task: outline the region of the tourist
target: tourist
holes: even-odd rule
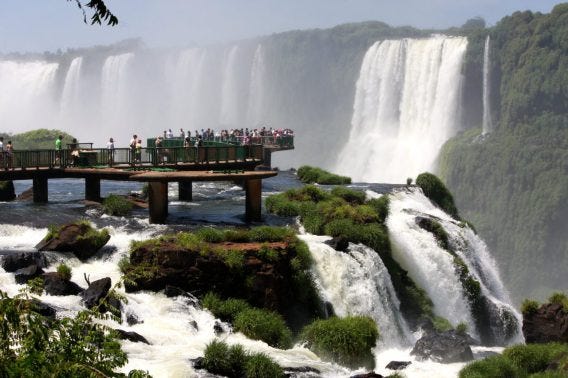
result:
[[[63,139],[62,135],[59,135],[55,142],[55,164],[57,164],[61,165],[61,157],[62,143],[62,139]]]
[[[183,129],[184,128],[180,128],[180,138],[184,139],[185,137],[185,133]]]
[[[3,142],[4,138],[2,137],[0,137],[0,165],[3,165],[4,163],[4,146]]]
[[[115,147],[113,138],[111,137],[107,143],[108,157],[108,165],[112,167],[114,163],[114,157]]]
[[[190,150],[191,146],[191,139],[189,135],[188,134],[184,139],[184,145],[183,143],[185,153],[184,160],[185,162],[189,161]],[[189,132],[187,133],[189,134]]]
[[[200,148],[198,148],[203,146],[203,141],[201,135],[195,139],[195,149],[196,155],[195,153],[197,163],[201,162],[200,155],[199,156],[200,150]]]
[[[138,138],[138,137],[135,133],[129,143],[130,153],[130,165],[132,166],[134,165],[135,157],[135,151]]]
[[[8,169],[12,169],[13,171],[13,146],[11,141],[8,141],[7,146],[6,144],[6,149],[5,153],[6,157],[6,170]]]
[[[142,143],[141,139],[138,139],[136,144],[135,147],[135,162],[141,165],[142,144]]]
[[[168,129],[168,132],[166,134],[166,139],[170,139],[174,137],[173,134],[172,130],[170,129]]]
[[[162,137],[158,136],[155,141],[156,155],[157,159],[154,164],[159,164],[163,162],[163,156],[162,158],[163,152],[162,153],[163,144]]]
[[[76,166],[78,164],[79,158],[78,142],[76,138],[73,138],[72,142],[73,143],[69,144],[69,148],[71,151],[71,162],[72,166]]]

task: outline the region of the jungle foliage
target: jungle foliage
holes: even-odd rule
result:
[[[71,143],[74,137],[71,135],[59,130],[39,129],[17,134],[10,134],[0,133],[0,136],[4,136],[4,144],[11,140],[15,150],[27,150],[50,149],[55,149],[55,142],[59,135],[63,136],[62,146]]]

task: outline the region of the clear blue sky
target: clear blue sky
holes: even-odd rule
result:
[[[324,28],[343,23],[371,20],[379,20],[394,26],[409,25],[421,28],[442,28],[461,25],[469,18],[481,16],[491,25],[503,17],[517,10],[529,10],[547,13],[560,1],[546,0],[290,0],[106,0],[107,5],[119,17],[120,25],[115,27],[85,25],[82,21],[82,15],[73,1],[61,0],[0,0],[0,52],[54,51],[59,48],[78,47],[112,43],[128,38],[141,37],[148,46],[162,46],[204,44],[234,40],[295,29]]]

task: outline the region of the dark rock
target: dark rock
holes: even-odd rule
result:
[[[568,312],[561,304],[553,303],[548,303],[543,305],[535,311],[531,313],[524,313],[522,329],[526,343],[542,343],[557,342],[568,343]]]
[[[14,272],[19,269],[27,267],[31,265],[37,265],[38,267],[45,268],[46,266],[46,259],[44,255],[40,253],[36,252],[11,252],[4,254],[0,255],[0,264],[6,272]]]
[[[430,332],[421,337],[416,343],[410,354],[417,356],[419,360],[430,359],[437,362],[444,363],[465,362],[473,359],[473,354],[469,344],[469,340],[468,336],[457,332],[453,330],[442,332]]]
[[[84,303],[87,308],[92,308],[98,305],[101,299],[105,297],[108,293],[111,287],[111,279],[107,277],[106,278],[100,279],[91,283],[87,289],[81,293]]]
[[[122,307],[122,302],[117,298],[113,296],[111,296],[107,298],[107,305],[109,306],[102,306],[101,308],[101,312],[110,311],[115,315],[120,318],[121,317]]]
[[[32,187],[25,190],[18,195],[17,198],[18,201],[28,201],[33,199],[33,187]]]
[[[50,318],[54,318],[56,314],[56,309],[53,307],[36,299],[32,299],[31,301],[32,305],[32,310],[37,313],[38,313],[43,316]]]
[[[195,330],[199,330],[199,328],[197,322],[194,320],[193,320],[189,322],[193,329],[194,328]]]
[[[13,181],[0,181],[0,200],[1,202],[12,201],[16,198],[14,186]]]
[[[347,251],[349,242],[347,238],[340,236],[339,237],[335,237],[325,242],[327,244],[337,251],[345,252]]]
[[[194,368],[200,370],[200,369],[204,369],[204,360],[206,360],[202,357],[198,357],[198,358],[192,360]]]
[[[137,317],[137,315],[133,314],[129,313],[131,314],[127,314],[126,318],[127,324],[131,326],[136,324],[140,324],[144,322]]]
[[[43,270],[38,266],[34,264],[27,267],[19,269],[15,272],[15,279],[16,283],[20,284],[24,284],[30,280],[34,278],[39,277],[42,273],[43,275]]]
[[[302,366],[300,367],[284,367],[283,370],[287,373],[296,373],[294,374],[300,373],[304,373],[302,376],[306,376],[304,374],[307,373],[311,373],[316,374],[319,376],[321,373],[321,371],[315,368],[308,366]]]
[[[75,283],[68,280],[62,279],[60,275],[56,272],[50,272],[43,275],[44,283],[44,288],[47,294],[58,296],[72,295],[76,295],[82,292],[83,290],[80,286]]]
[[[215,323],[213,327],[215,334],[216,335],[218,335],[224,332],[224,328],[223,327],[219,321],[215,321]]]
[[[367,373],[354,375],[349,378],[384,378],[383,376],[374,372],[369,372]]]
[[[139,334],[135,332],[131,331],[126,331],[119,329],[115,329],[118,335],[118,338],[124,340],[128,340],[134,342],[141,342],[150,345],[146,338]]]
[[[47,251],[70,252],[74,253],[76,257],[82,260],[86,260],[92,256],[109,241],[110,235],[103,236],[95,235],[88,235],[89,231],[93,231],[90,225],[81,223],[77,224],[73,223],[62,226],[55,237],[49,239],[45,238],[35,246],[40,251]]]
[[[411,362],[409,361],[391,361],[386,365],[386,369],[395,370],[402,370],[406,368],[407,366],[411,364]]]
[[[332,303],[328,301],[325,301],[324,306],[324,311],[325,317],[326,319],[331,317],[335,316],[335,312]]]
[[[416,224],[421,228],[433,234],[437,241],[440,246],[446,250],[450,250],[449,238],[445,231],[440,225],[437,220],[421,216],[417,216],[415,219]]]

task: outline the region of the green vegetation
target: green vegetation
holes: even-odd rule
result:
[[[109,231],[105,228],[100,230],[96,230],[92,225],[90,221],[86,220],[77,220],[72,224],[79,226],[82,230],[82,234],[77,237],[76,241],[80,242],[84,240],[90,240],[94,250],[97,250],[103,247],[107,243],[109,236]],[[60,226],[54,225],[50,225],[48,228],[48,232],[44,240],[50,240],[59,237],[60,233],[67,225]]]
[[[558,4],[550,14],[518,12],[501,20],[494,28],[487,30],[469,43],[468,48],[474,44],[482,50],[484,37],[489,33],[492,41],[493,101],[495,131],[481,138],[479,129],[469,130],[447,142],[440,156],[440,174],[454,195],[463,215],[474,222],[480,235],[488,244],[499,263],[506,286],[511,289],[517,303],[526,295],[543,301],[552,290],[568,290],[564,267],[568,265],[568,246],[563,225],[568,216],[568,180],[565,163],[568,159],[568,95],[565,89],[568,85],[568,60],[565,53],[568,47],[568,4]],[[480,73],[474,81],[481,82]],[[484,56],[478,50],[478,59]]]
[[[454,329],[452,325],[448,320],[444,318],[439,316],[435,316],[433,319],[433,325],[435,330],[439,332],[443,332],[448,331]]]
[[[62,145],[64,147],[73,140],[73,136],[59,130],[38,129],[18,134],[6,134],[0,133],[0,136],[4,136],[4,143],[11,140],[15,150],[22,150],[55,149],[55,142],[59,135],[63,136]]]
[[[351,183],[351,178],[343,176],[336,175],[316,167],[306,166],[302,166],[297,170],[297,174],[300,180],[304,183],[312,184],[315,183],[325,185],[343,185]]]
[[[554,343],[540,344],[516,345],[505,349],[502,355],[490,357],[485,359],[468,364],[459,374],[459,378],[505,377],[510,378],[538,377],[548,377],[565,376],[565,369],[568,365],[564,365],[568,360],[568,344]],[[560,361],[558,370],[547,370],[551,363]]]
[[[229,347],[225,342],[214,340],[207,347],[204,354],[203,367],[211,373],[223,376],[232,377],[261,378],[273,378],[283,377],[284,373],[281,367],[264,354],[259,353],[251,354],[247,353],[241,345],[237,344]]]
[[[458,212],[453,199],[453,196],[440,179],[431,173],[421,173],[416,179],[416,183],[422,190],[426,196],[448,214],[459,220]]]
[[[525,299],[522,304],[521,306],[521,310],[522,314],[527,315],[532,314],[536,312],[540,306],[540,304],[536,301],[528,299]]]
[[[371,318],[360,316],[351,316],[353,317],[340,318],[334,317],[324,320],[317,320],[311,324],[305,327],[300,337],[308,343],[308,347],[321,357],[338,363],[351,368],[357,368],[363,366],[370,369],[374,369],[374,359],[371,348],[375,347],[377,339],[379,335],[375,322]]]
[[[285,349],[292,347],[292,341],[291,332],[287,327],[283,319],[279,314],[263,309],[250,308],[241,311],[237,314],[234,320],[234,329],[253,339],[261,340],[274,347]]]
[[[72,272],[70,267],[68,265],[64,264],[60,264],[57,268],[57,273],[61,279],[65,281],[69,281],[70,280],[72,276]]]
[[[568,311],[568,297],[563,293],[559,292],[555,292],[549,297],[548,301],[549,303],[562,305],[565,310]]]
[[[105,214],[116,216],[124,216],[128,214],[131,210],[133,206],[131,202],[127,199],[125,197],[113,194],[111,194],[103,200],[103,209]]]
[[[96,321],[101,315],[95,311],[88,310],[79,312],[75,318],[56,318],[48,319],[36,312],[34,304],[24,293],[12,298],[0,291],[0,377],[21,377],[44,376],[71,377],[75,376],[90,377],[123,377],[124,375],[114,371],[128,362],[126,353],[122,351],[114,331]],[[149,377],[146,373],[138,371],[131,371],[132,376]]]
[[[252,308],[251,307],[246,300],[231,298],[223,301],[219,296],[212,292],[209,292],[202,298],[201,303],[203,307],[211,311],[213,315],[223,321],[230,322],[232,323],[238,314],[244,310]]]

